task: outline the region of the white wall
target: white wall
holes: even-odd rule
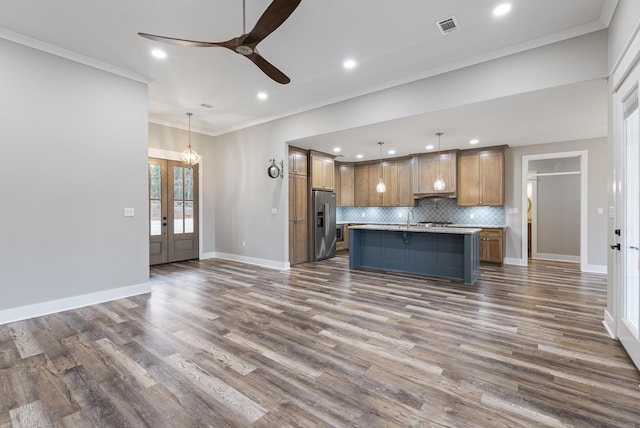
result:
[[[637,31],[640,24],[640,1],[636,0],[619,0],[617,7],[609,27],[608,49],[609,65],[609,70],[612,70],[615,65],[620,59],[626,46],[635,32]]]
[[[0,159],[0,182],[3,188],[0,215],[2,230],[0,247],[0,323],[88,302],[148,290],[147,127],[147,85],[8,41],[0,38],[0,79],[2,83],[0,141],[2,152]],[[135,208],[135,217],[124,217],[124,208]],[[58,302],[47,306],[42,302]],[[77,296],[92,295],[84,299]]]
[[[286,142],[301,138],[373,123],[487,100],[552,87],[599,78],[607,75],[607,31],[601,31],[415,82],[410,83],[238,131],[215,137],[215,195],[216,252],[237,255],[244,259],[271,260],[283,266],[288,259],[287,198],[288,184],[268,179],[266,173],[269,158],[286,159]],[[271,208],[277,208],[277,214],[271,214]]]
[[[522,166],[522,156],[538,154],[580,151],[585,149],[588,153],[588,253],[587,264],[593,266],[607,266],[607,233],[606,229],[607,221],[607,185],[608,167],[606,162],[607,156],[607,138],[594,139],[566,142],[541,144],[521,147],[510,147],[505,154],[505,209],[518,208],[518,213],[507,214],[506,259],[520,259],[522,255],[522,241],[521,206],[523,185],[521,176]],[[598,208],[603,208],[604,214],[598,214]]]

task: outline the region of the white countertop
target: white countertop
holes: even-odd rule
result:
[[[379,225],[388,226],[394,226],[398,227],[404,225],[406,226],[406,222],[374,222],[360,221],[362,222],[354,221],[340,221],[336,223],[339,225],[351,224],[360,225],[371,225],[375,226]],[[508,227],[505,225],[492,225],[470,224],[452,224],[447,226],[447,228],[478,228],[487,229],[492,228],[505,229]],[[415,221],[411,224],[415,226]],[[423,226],[422,224],[417,226]]]
[[[408,232],[427,233],[463,234],[473,234],[481,232],[481,228],[464,228],[447,226],[449,227],[439,227],[420,225],[412,225],[408,227],[404,224],[370,224],[355,226],[350,226],[350,229],[375,230],[394,231]]]

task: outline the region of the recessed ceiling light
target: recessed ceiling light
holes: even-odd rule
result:
[[[432,145],[428,145],[424,148],[427,150],[433,150],[434,148],[434,146]]]
[[[165,52],[159,49],[155,49],[151,51],[152,56],[153,56],[158,59],[165,59],[167,56]]]
[[[361,154],[357,154],[356,158],[361,159],[363,158],[363,155]]]
[[[336,147],[332,150],[335,152],[340,152],[341,150],[341,148],[337,147]]]
[[[357,65],[356,61],[352,59],[348,59],[344,61],[343,65],[345,69],[352,69],[356,67]]]
[[[507,14],[511,9],[511,5],[507,3],[497,6],[493,11],[493,15],[498,17],[499,16],[503,16]]]
[[[257,95],[257,96],[260,100],[264,100],[268,99],[268,94],[267,94],[264,92],[259,92]]]
[[[472,145],[474,145],[479,143],[479,140],[477,139],[473,139],[468,142]]]
[[[396,151],[394,150],[390,150],[389,149],[388,154],[392,155],[396,153]]]

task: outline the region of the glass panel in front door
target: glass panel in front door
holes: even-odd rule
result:
[[[173,209],[174,221],[174,234],[194,233],[194,172],[192,168],[174,166],[174,179],[173,194],[174,205]]]
[[[638,107],[638,93],[637,88],[624,103],[624,135],[626,154],[625,182],[626,186],[625,205],[625,228],[623,261],[624,265],[624,274],[622,320],[636,339],[640,339],[640,172],[638,166],[640,162],[640,111]]]
[[[150,187],[149,191],[150,197],[150,236],[158,236],[162,234],[162,188],[161,169],[161,165],[157,164],[149,164],[149,179]]]

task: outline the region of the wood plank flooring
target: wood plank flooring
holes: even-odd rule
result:
[[[151,268],[153,293],[0,326],[0,427],[282,427],[349,426],[372,427],[627,427],[640,426],[640,376],[618,342],[610,339],[601,324],[606,300],[606,278],[602,275],[580,273],[573,264],[534,262],[529,268],[483,266],[481,278],[474,286],[436,279],[368,271],[349,271],[347,258],[343,255],[326,261],[295,266],[289,271],[277,271],[221,260],[195,261]]]

